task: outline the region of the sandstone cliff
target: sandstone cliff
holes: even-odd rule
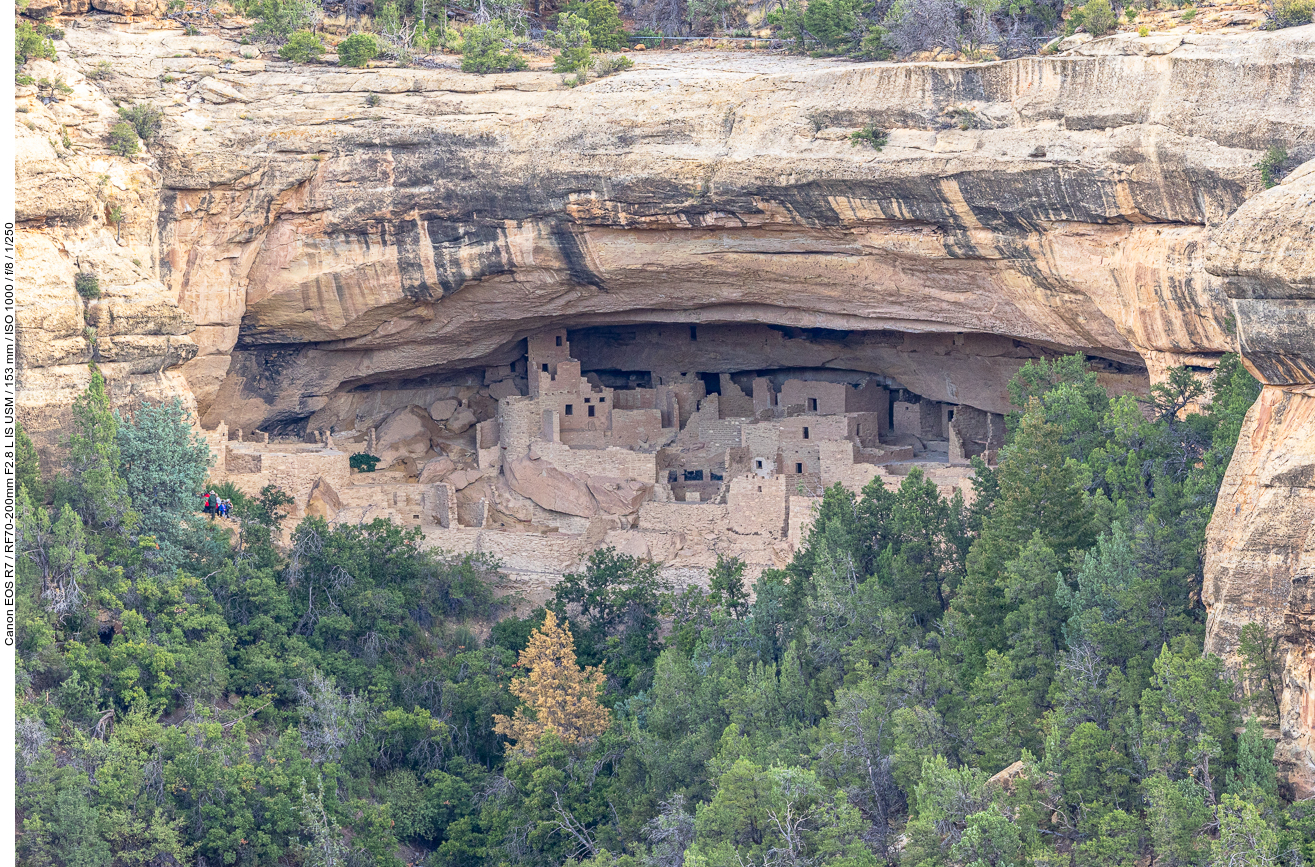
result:
[[[1315,379],[1315,164],[1312,160],[1293,172],[1284,183],[1249,200],[1222,226],[1208,253],[1208,269],[1219,276],[1236,312],[1241,349],[1250,369],[1266,385],[1247,417],[1210,526],[1203,597],[1210,613],[1207,648],[1228,658],[1235,658],[1240,629],[1251,622],[1262,624],[1269,635],[1279,637],[1284,666],[1279,754],[1298,797],[1315,795]]]
[[[100,359],[120,401],[172,393],[195,399],[206,425],[294,431],[353,388],[398,388],[427,376],[511,362],[524,336],[541,328],[638,323],[746,323],[880,335],[842,358],[847,369],[885,369],[900,348],[901,378],[926,396],[997,410],[1002,380],[1037,348],[1081,349],[1128,373],[1185,362],[1208,367],[1220,353],[1239,347],[1267,388],[1249,416],[1210,531],[1206,587],[1210,649],[1231,656],[1240,626],[1254,620],[1283,635],[1286,660],[1282,755],[1300,792],[1315,792],[1315,639],[1308,586],[1315,569],[1314,170],[1309,162],[1274,190],[1262,191],[1256,160],[1273,143],[1307,159],[1315,125],[1315,25],[1268,34],[1102,38],[1060,56],[991,63],[861,64],[744,54],[649,53],[630,71],[572,90],[547,71],[475,77],[450,68],[353,70],[280,64],[230,40],[93,17],[70,21],[60,60],[40,73],[64,75],[74,93],[49,106],[22,90],[15,132],[19,150],[21,412],[46,450],[55,443],[91,358]],[[117,102],[149,102],[165,110],[165,128],[148,153],[131,159],[108,156],[103,139]],[[853,146],[848,136],[868,123],[891,133],[883,151]],[[104,297],[86,302],[72,289],[77,270],[99,273]],[[837,350],[817,345],[808,364],[839,364]],[[116,75],[95,83],[83,75],[107,59]],[[765,337],[742,364],[777,351]]]
[[[1067,56],[987,64],[859,64],[720,54],[654,54],[624,74],[569,90],[547,71],[478,77],[447,69],[343,71],[242,58],[239,45],[215,37],[81,19],[67,31],[67,55],[82,70],[108,58],[118,73],[101,85],[112,100],[153,102],[166,110],[165,132],[133,170],[157,173],[158,219],[149,222],[160,280],[193,322],[199,354],[181,368],[210,427],[223,417],[247,430],[301,424],[338,390],[514,358],[514,341],[545,325],[658,321],[757,322],[814,328],[993,333],[1038,346],[1078,349],[1152,370],[1184,358],[1202,363],[1233,346],[1225,298],[1204,267],[1206,233],[1261,187],[1253,165],[1270,142],[1293,147],[1311,130],[1310,27],[1269,35],[1100,39]],[[851,145],[848,134],[868,122],[891,132],[881,152]],[[939,388],[959,391],[950,375]]]

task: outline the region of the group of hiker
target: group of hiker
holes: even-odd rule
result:
[[[230,500],[223,499],[214,491],[212,490],[201,494],[204,513],[212,517],[217,516],[223,518],[227,518],[232,505]]]

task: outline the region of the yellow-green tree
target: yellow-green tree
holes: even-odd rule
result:
[[[517,709],[514,716],[494,715],[494,731],[512,741],[516,750],[533,755],[540,736],[551,730],[565,743],[574,744],[590,740],[604,733],[610,724],[610,712],[596,700],[605,676],[598,668],[581,669],[577,662],[573,637],[568,626],[559,624],[554,612],[548,611],[542,626],[532,633],[525,649],[520,653],[518,666],[527,671],[527,675],[513,682],[509,688],[526,706]]]

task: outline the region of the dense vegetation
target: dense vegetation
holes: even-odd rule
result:
[[[252,499],[230,489],[236,520],[207,522],[196,512],[208,456],[177,403],[113,414],[99,373],[75,407],[66,463],[42,480],[34,448],[20,436],[18,844],[25,865],[379,865],[818,865],[1132,865],[1153,852],[1159,865],[1303,865],[1315,857],[1315,808],[1281,800],[1268,737],[1277,711],[1272,639],[1249,628],[1241,685],[1202,650],[1201,554],[1206,522],[1256,384],[1232,358],[1221,366],[1203,412],[1199,381],[1181,368],[1145,402],[1107,396],[1078,356],[1027,364],[1010,386],[1017,412],[996,468],[979,463],[976,500],[946,499],[915,470],[899,489],[827,490],[807,543],[786,570],[765,572],[749,598],[741,562],[721,560],[707,590],[666,588],[656,566],[603,549],[560,584],[548,609],[498,620],[494,562],[420,550],[418,534],[385,523],[332,527],[312,517],[280,539],[287,498],[273,488]]]

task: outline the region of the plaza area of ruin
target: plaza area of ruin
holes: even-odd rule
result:
[[[979,454],[991,461],[1004,436],[1004,416],[972,406],[925,398],[882,374],[817,368],[783,368],[735,373],[666,369],[642,371],[583,370],[565,330],[548,330],[522,341],[523,357],[486,368],[454,384],[348,392],[316,415],[301,441],[221,426],[207,434],[217,457],[212,477],[253,494],[273,483],[293,496],[292,519],[315,514],[336,522],[365,522],[380,517],[423,529],[427,544],[454,552],[486,552],[499,558],[520,591],[530,598],[545,596],[553,583],[601,545],[660,563],[674,581],[698,580],[720,555],[739,556],[753,574],[788,563],[824,489],[838,483],[856,492],[875,479],[894,487],[916,466],[944,493],[972,496],[970,459]],[[644,334],[648,343],[699,342],[699,326],[654,326]],[[374,473],[352,470],[349,456],[362,451],[382,459]],[[625,343],[625,336],[604,334],[590,339]]]

